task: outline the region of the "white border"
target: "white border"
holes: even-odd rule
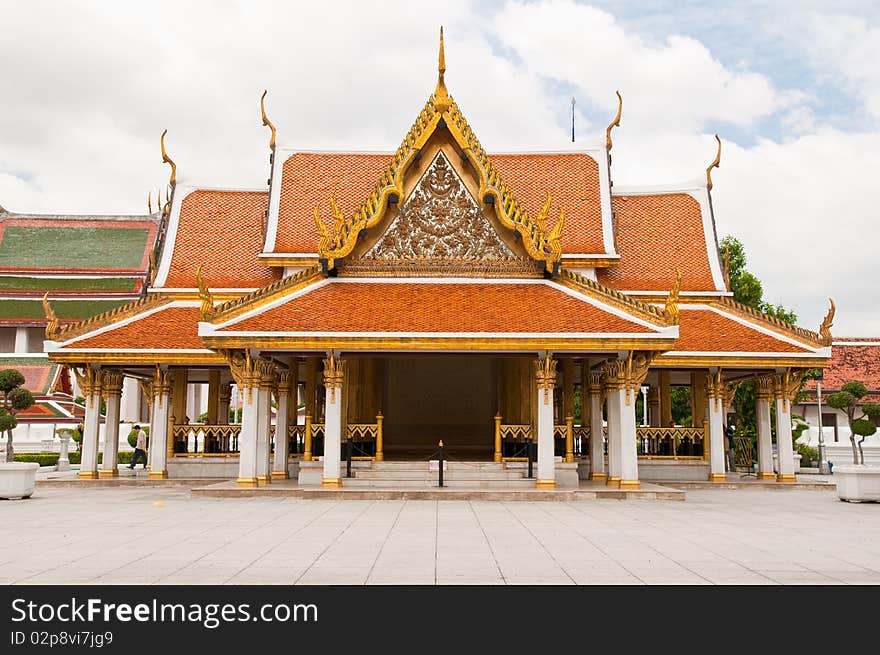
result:
[[[781,341],[798,347],[813,353],[818,353],[827,349],[830,354],[830,347],[825,347],[815,348],[808,345],[793,338],[775,331],[767,327],[757,324],[737,315],[726,312],[721,308],[703,304],[691,304],[687,305],[679,305],[679,311],[690,311],[694,310],[705,311],[710,311],[735,322]]]

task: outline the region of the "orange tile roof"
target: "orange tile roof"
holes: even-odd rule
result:
[[[223,331],[326,332],[424,332],[597,333],[652,333],[651,329],[612,314],[546,284],[469,284],[355,282],[351,283],[332,282],[282,304],[228,326]]]
[[[314,207],[320,205],[325,221],[329,215],[329,196],[333,193],[341,211],[350,217],[366,198],[391,160],[391,154],[317,153],[294,153],[283,163],[282,172],[278,224],[274,253],[316,253],[319,236],[313,218]]]
[[[96,348],[109,349],[142,349],[157,350],[180,349],[203,349],[204,345],[198,334],[199,307],[169,305],[157,312],[94,336],[70,343],[64,349]]]
[[[185,197],[182,203],[179,222],[168,276],[163,286],[173,288],[192,288],[196,286],[195,271],[199,265],[203,265],[203,275],[210,288],[249,288],[260,287],[279,279],[281,271],[262,266],[257,259],[262,248],[264,213],[267,207],[268,194],[264,192],[196,190]]]
[[[763,352],[808,353],[813,351],[805,347],[800,347],[772,336],[708,309],[689,309],[685,307],[680,308],[680,320],[679,325],[680,337],[672,349],[677,352]]]
[[[880,392],[880,345],[858,344],[859,340],[874,343],[880,342],[880,338],[867,340],[841,338],[841,341],[850,342],[858,345],[840,345],[835,342],[832,346],[832,356],[823,372],[822,386],[825,393],[839,390],[844,383],[852,381],[862,381],[870,391]],[[806,389],[816,391],[816,381],[811,380],[806,383]]]
[[[579,153],[559,154],[517,154],[489,155],[491,161],[498,169],[502,178],[521,205],[534,217],[542,207],[548,192],[553,198],[549,221],[551,226],[558,216],[560,208],[565,211],[565,222],[562,233],[561,244],[563,254],[605,254],[601,212],[599,170],[597,162],[590,156]]]
[[[316,253],[318,236],[313,217],[314,206],[321,206],[324,218],[329,221],[329,195],[333,192],[340,208],[349,217],[367,197],[390,161],[391,155],[335,153],[297,153],[290,156],[283,164],[277,234],[274,253]],[[566,219],[561,242],[563,253],[582,254],[604,253],[602,230],[598,164],[590,157],[578,153],[562,154],[521,154],[489,155],[517,199],[533,217],[538,213],[548,192],[554,197],[550,220],[551,226],[558,215],[559,208],[565,209]]]
[[[691,195],[683,193],[651,195],[613,196],[612,202],[615,218],[615,230],[620,261],[618,266],[597,270],[598,282],[616,289],[647,291],[669,291],[675,281],[675,270],[680,269],[683,275],[682,291],[715,291],[716,287],[710,270],[700,205]]]

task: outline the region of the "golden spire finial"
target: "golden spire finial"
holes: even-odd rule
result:
[[[434,95],[434,106],[437,111],[442,113],[450,107],[451,103],[447,89],[445,85],[444,76],[446,70],[444,46],[443,28],[441,25],[440,32],[440,42],[438,60],[438,80]]]
[[[165,148],[164,139],[167,133],[167,127],[163,132],[160,139],[161,148],[163,163],[168,163],[171,167],[171,173],[169,182],[170,186],[174,186],[176,182],[176,164],[168,156]]]
[[[833,299],[829,298],[830,303],[830,307],[820,326],[819,331],[823,345],[827,346],[832,345],[832,336],[830,330],[833,324],[833,319],[835,315],[836,308]]]
[[[679,321],[679,314],[678,303],[682,282],[682,274],[680,269],[676,269],[676,280],[666,300],[665,307],[665,312],[672,320],[673,325],[678,325]]]
[[[58,336],[59,326],[59,322],[57,317],[48,300],[48,291],[43,295],[42,303],[45,315],[48,321],[45,330],[45,336],[47,340],[53,340]]]
[[[715,138],[718,144],[716,157],[714,161],[708,166],[706,170],[707,184],[707,189],[710,190],[713,188],[713,185],[711,177],[711,168],[720,168],[721,152],[721,141],[717,134],[715,134]]]
[[[276,129],[273,123],[268,118],[266,114],[264,100],[267,94],[267,90],[264,91],[261,97],[261,103],[262,125],[270,127],[271,133],[269,145],[271,150],[274,151],[276,143]]]
[[[617,89],[616,94],[619,101],[617,115],[608,126],[606,129],[606,148],[609,152],[612,147],[611,132],[613,127],[619,127],[622,110],[622,96]]]
[[[199,296],[201,302],[200,309],[200,321],[208,321],[212,320],[213,316],[214,307],[212,294],[209,292],[208,287],[202,275],[202,266],[198,265],[196,272],[196,280]]]

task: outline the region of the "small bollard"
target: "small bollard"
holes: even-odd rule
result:
[[[346,442],[347,446],[346,451],[346,477],[351,478],[352,452],[353,446],[352,439],[349,435]]]
[[[534,459],[533,454],[533,447],[534,443],[530,440],[527,444],[527,458],[528,462],[527,475],[528,479],[533,477],[533,463]]]
[[[439,487],[444,487],[444,445],[442,439],[439,442],[439,456],[438,454],[439,462],[439,471],[438,475],[439,479]]]

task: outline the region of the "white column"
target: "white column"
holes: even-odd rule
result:
[[[329,487],[342,487],[342,481],[340,473],[342,409],[342,384],[344,376],[344,362],[336,359],[331,350],[330,358],[324,358],[324,381],[326,390],[325,399],[325,417],[323,468],[322,486]]]
[[[28,353],[28,330],[24,327],[17,327],[15,332],[14,353]]]
[[[276,416],[274,461],[271,475],[273,479],[289,479],[288,460],[289,443],[288,432],[291,381],[295,379],[290,371],[280,371],[277,376],[277,401]]]
[[[101,373],[98,369],[87,368],[82,376],[77,378],[85,397],[85,411],[81,449],[81,462],[78,476],[81,478],[94,479],[98,477],[97,463],[99,446],[100,411],[101,399]]]
[[[635,405],[639,387],[625,387],[616,391],[614,395],[614,402],[617,406],[617,411],[619,423],[619,455],[620,479],[618,485],[620,489],[638,489],[640,485],[638,473],[637,439]]]
[[[537,408],[536,417],[537,443],[537,473],[536,488],[552,488],[556,487],[554,451],[554,392],[557,362],[548,355],[534,362],[536,403]]]
[[[589,393],[589,399],[591,411],[590,419],[591,467],[591,480],[606,480],[604,449],[601,374],[591,374],[591,379]],[[595,375],[595,384],[593,383]]]
[[[776,479],[773,466],[770,399],[772,394],[772,380],[765,378],[759,378],[755,382],[757,433],[758,480],[772,480]]]
[[[154,479],[168,478],[167,466],[169,441],[169,427],[171,412],[171,392],[172,384],[170,370],[157,370],[153,382],[153,397],[149,441],[149,455],[150,469],[149,478]]]
[[[709,432],[708,436],[709,459],[710,470],[708,479],[712,482],[722,482],[726,481],[724,457],[724,433],[723,400],[716,395],[714,388],[710,387],[708,398]]]
[[[140,389],[137,379],[129,377],[125,377],[123,383],[121,395],[120,422],[140,423],[140,415]]]
[[[255,382],[253,387],[245,388],[239,387],[242,398],[242,413],[240,433],[238,441],[239,449],[239,474],[237,480],[237,486],[257,487],[258,453],[258,423],[259,391],[258,383]]]
[[[270,461],[270,438],[272,383],[271,379],[267,382],[262,380],[259,389],[254,390],[257,400],[256,476],[258,483],[267,484],[271,482]]]
[[[621,478],[621,416],[619,398],[619,387],[615,385],[607,385],[606,390],[608,470],[606,484],[615,486],[619,485]]]
[[[797,480],[794,470],[791,422],[791,404],[785,388],[777,382],[776,391],[776,426],[778,482],[796,482]]]
[[[106,407],[104,441],[102,464],[99,477],[116,477],[118,473],[118,454],[120,415],[120,405],[124,376],[120,373],[109,371],[105,371],[103,375],[103,389],[106,399]]]

